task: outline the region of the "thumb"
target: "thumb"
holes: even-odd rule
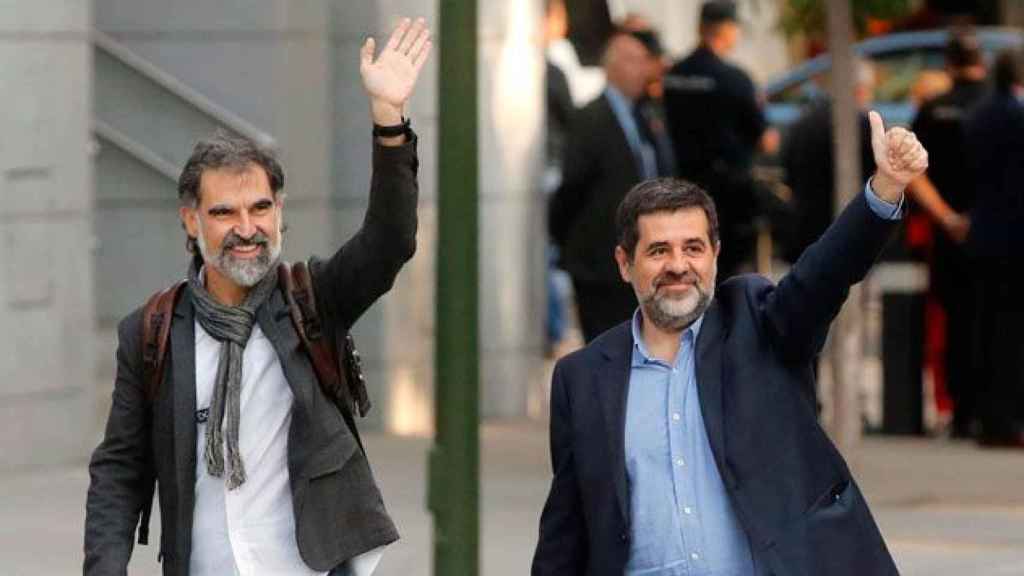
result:
[[[373,57],[375,49],[375,39],[369,36],[360,50],[360,66],[365,67],[371,65],[373,61]]]
[[[876,155],[884,153],[886,149],[886,145],[885,130],[882,118],[875,110],[869,111],[869,121],[871,129],[871,136],[872,146]]]

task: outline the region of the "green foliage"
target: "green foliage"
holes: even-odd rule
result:
[[[810,37],[822,38],[826,36],[827,20],[827,5],[833,1],[843,0],[780,0],[782,4],[782,12],[779,23],[782,30],[789,37],[800,34]],[[911,10],[911,0],[848,0],[851,2],[852,14],[857,33],[861,36],[865,32],[869,18],[882,19],[892,19],[904,16]]]

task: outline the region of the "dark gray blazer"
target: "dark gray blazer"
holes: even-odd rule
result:
[[[695,348],[699,401],[711,449],[735,513],[748,537],[759,576],[891,576],[898,572],[862,495],[842,457],[818,425],[812,397],[814,378],[812,363],[851,286],[865,276],[896,225],[873,214],[862,193],[817,242],[809,248],[777,287],[758,275],[739,276],[722,283],[705,315]],[[625,419],[633,341],[628,321],[602,334],[585,348],[561,359],[554,369],[551,396],[551,454],[554,476],[540,522],[540,533],[532,567],[532,576],[621,576],[628,560],[631,534],[629,486],[625,464]]]
[[[132,552],[139,510],[148,492],[146,473],[150,461],[157,480],[161,517],[160,555],[165,576],[187,576],[190,561],[196,461],[194,312],[187,286],[175,309],[163,384],[151,409],[145,400],[142,380],[141,307],[119,323],[116,380],[104,439],[94,452],[89,467],[91,479],[86,506],[84,575],[124,574]],[[257,312],[257,323],[275,348],[294,397],[288,443],[288,463],[299,553],[309,567],[326,571],[359,554],[397,540],[398,534],[386,511],[366,459],[338,410],[322,393],[309,360],[294,329],[283,294],[278,290]],[[418,159],[415,139],[400,147],[375,146],[369,205],[362,228],[327,261],[313,260],[312,278],[328,338],[350,328],[360,315],[391,287],[400,268],[415,252]]]

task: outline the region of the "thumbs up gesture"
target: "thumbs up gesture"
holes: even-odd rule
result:
[[[924,173],[928,165],[928,153],[912,132],[900,127],[895,127],[886,131],[880,116],[876,111],[870,111],[869,116],[872,148],[877,170],[871,182],[872,189],[879,198],[890,203],[899,203],[904,189],[911,180]]]

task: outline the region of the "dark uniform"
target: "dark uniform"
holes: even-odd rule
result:
[[[676,166],[680,177],[697,183],[706,189],[715,201],[719,212],[722,243],[719,278],[728,278],[752,253],[753,219],[756,212],[755,194],[750,172],[755,151],[766,125],[753,83],[747,74],[739,68],[724,61],[706,47],[700,47],[672,68],[665,80],[665,104],[668,128],[676,153]]]
[[[787,261],[794,263],[809,245],[818,240],[832,222],[835,214],[834,183],[834,161],[832,107],[830,99],[822,99],[811,106],[788,130],[784,139],[780,157],[785,173],[785,180],[793,193],[792,204],[793,222],[790,228],[791,236],[787,238],[784,256]],[[866,113],[858,112],[861,182],[866,181],[876,170],[870,138],[870,126]]]
[[[972,329],[974,317],[973,268],[964,249],[944,234],[936,234],[930,268],[932,290],[947,313],[947,342],[946,365],[947,386],[954,403],[953,432],[955,436],[968,437],[972,420],[976,415],[977,394],[971,369]],[[928,176],[944,200],[958,213],[968,212],[973,207],[975,182],[969,171],[964,169],[964,161],[968,153],[965,133],[967,116],[987,92],[987,85],[981,81],[956,80],[951,91],[930,101],[923,106],[912,123],[912,129],[929,153]]]
[[[975,381],[979,383],[978,410],[982,424],[982,443],[1024,445],[1020,421],[1024,414],[1024,338],[1020,335],[1024,320],[1024,182],[1024,106],[1008,91],[996,93],[982,101],[967,122],[966,139],[976,194],[971,213],[971,228],[966,247],[975,265],[971,276],[977,280],[975,346]]]

